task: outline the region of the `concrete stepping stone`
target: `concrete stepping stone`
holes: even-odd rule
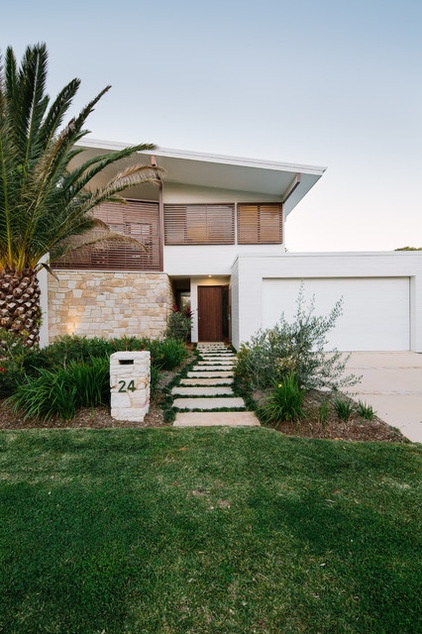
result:
[[[205,385],[209,386],[230,385],[234,382],[232,377],[227,378],[219,377],[217,378],[187,378],[181,379],[180,384],[181,386],[185,385],[186,386]]]
[[[188,378],[215,378],[219,377],[224,378],[233,378],[233,372],[219,371],[190,371],[186,374]]]
[[[219,426],[242,427],[260,426],[259,420],[253,412],[245,411],[240,412],[177,412],[173,427],[204,427]]]
[[[220,397],[208,398],[191,398],[185,397],[187,398],[178,398],[173,401],[173,406],[178,409],[191,409],[210,410],[222,408],[245,408],[245,404],[242,398],[238,397],[226,397],[218,398]]]
[[[206,357],[210,357],[214,356],[217,357],[230,358],[230,357],[234,358],[236,356],[234,353],[230,352],[215,352],[209,351],[211,352],[207,352],[201,351],[203,352],[199,352],[200,355]]]
[[[208,366],[204,366],[197,365],[193,366],[192,371],[204,371],[202,370],[210,371],[225,370],[225,367],[221,366],[212,365]],[[228,367],[227,371],[231,370]]]
[[[215,365],[229,367],[227,368],[232,368],[234,365],[234,363],[229,361],[206,361],[200,360],[197,365],[204,366],[211,366]]]
[[[232,358],[220,357],[206,357],[200,356],[198,362],[211,363],[229,363],[233,364],[237,361],[236,360]]]
[[[233,395],[233,391],[230,387],[226,387],[218,386],[219,387],[208,386],[182,387],[178,386],[173,388],[171,392],[173,395],[184,396],[228,396]]]

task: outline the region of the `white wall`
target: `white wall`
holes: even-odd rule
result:
[[[259,255],[266,254],[278,256],[285,253],[284,245],[236,245],[200,245],[178,246],[164,246],[163,253],[163,259],[164,271],[171,276],[183,276],[188,277],[193,274],[203,276],[210,275],[230,275],[233,263],[235,259],[238,255]]]
[[[395,319],[403,319],[404,312],[408,310],[410,349],[422,353],[422,253],[414,252],[395,252],[383,253],[370,253],[285,254],[279,257],[239,256],[233,271],[237,269],[239,277],[239,330],[232,343],[237,349],[241,341],[246,341],[260,328],[265,326],[271,300],[263,297],[265,280],[295,280],[299,285],[301,280],[314,279],[325,280],[333,292],[332,305],[338,298],[339,285],[331,284],[332,280],[353,280],[355,301],[354,310],[360,302],[362,314],[370,308],[364,296],[365,281],[369,278],[377,283],[377,294],[385,279],[385,293],[391,300],[385,302],[384,307],[379,314],[385,313],[385,319],[390,321],[389,327],[393,333]],[[392,305],[398,301],[408,305],[397,309]],[[400,291],[395,281],[400,278],[405,281],[400,285]],[[263,314],[264,300],[266,305],[267,317]],[[356,331],[363,327],[360,323],[356,323]],[[403,290],[403,283],[408,289],[408,296]],[[278,294],[282,293],[282,286],[278,285]],[[358,280],[362,280],[362,286],[356,285]],[[391,339],[391,346],[398,344]],[[337,345],[341,349],[347,349],[341,345]],[[289,301],[291,303],[291,285]],[[275,296],[274,302],[278,301]]]

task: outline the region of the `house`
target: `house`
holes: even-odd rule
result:
[[[114,230],[134,237],[145,245],[146,249],[117,245],[100,251],[86,251],[54,265],[57,277],[42,278],[43,298],[44,321],[42,336],[44,342],[67,333],[110,337],[128,335],[157,337],[163,335],[168,314],[174,304],[181,306],[189,303],[193,311],[192,341],[231,341],[236,349],[259,328],[273,326],[283,311],[288,318],[294,315],[299,288],[303,284],[307,298],[315,295],[317,313],[326,314],[339,298],[343,297],[343,313],[329,343],[343,350],[422,350],[422,252],[356,253],[287,253],[284,244],[285,220],[324,173],[324,168],[162,149],[142,156],[143,162],[156,163],[166,171],[160,186],[146,185],[126,191],[127,205],[104,204],[96,214]],[[92,141],[84,143],[84,157],[120,148],[119,144]]]

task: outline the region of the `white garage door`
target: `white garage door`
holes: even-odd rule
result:
[[[264,328],[271,327],[277,322],[283,312],[287,320],[291,321],[296,313],[299,290],[303,282],[307,304],[315,295],[315,314],[327,316],[337,300],[343,297],[343,313],[336,322],[336,326],[329,336],[329,347],[334,347],[346,351],[375,351],[410,350],[409,283],[409,277],[400,278],[314,278],[302,280],[296,279],[263,279],[263,309],[262,322]]]

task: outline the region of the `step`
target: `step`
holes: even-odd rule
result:
[[[245,411],[240,412],[177,412],[173,427],[198,427],[221,426],[240,427],[261,426],[258,420],[253,412]]]
[[[226,397],[218,398],[220,397],[210,398],[187,398],[178,398],[174,400],[173,407],[180,409],[189,409],[210,410],[222,408],[245,408],[245,404],[242,398],[238,397]]]
[[[212,357],[231,358],[235,358],[236,355],[232,353],[228,352],[208,352],[200,351],[199,354],[204,357]]]
[[[224,378],[232,378],[234,373],[230,372],[224,371],[190,371],[186,374],[188,378],[215,378],[219,377]]]
[[[204,366],[197,365],[193,366],[192,371],[216,371],[220,370],[229,371],[232,369],[226,366],[218,365],[214,365]]]
[[[196,386],[200,385],[211,386],[230,385],[234,382],[232,377],[227,378],[219,377],[217,378],[185,378],[180,380],[180,386]]]
[[[229,361],[224,360],[220,360],[216,359],[218,360],[207,361],[209,360],[200,360],[198,361],[198,365],[204,366],[217,365],[222,366],[233,367],[234,365],[233,361],[227,360]]]
[[[173,388],[171,392],[173,395],[182,396],[229,396],[233,395],[233,390],[229,387],[220,387],[222,386],[214,387],[210,386],[190,387],[183,387],[178,386]]]

